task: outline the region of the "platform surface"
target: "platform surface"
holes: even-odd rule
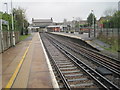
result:
[[[22,41],[16,45],[16,46],[9,49],[2,54],[3,58],[2,59],[2,88],[5,88],[9,81],[16,69],[16,68],[20,62],[21,59],[25,52],[27,47],[30,45],[27,55],[25,57],[24,61],[16,78],[13,84],[12,88],[53,88],[52,82],[52,78],[51,78],[49,69],[47,64],[45,54],[44,56],[43,48],[40,42],[39,33],[34,33],[32,37],[30,37],[27,39],[23,41]]]

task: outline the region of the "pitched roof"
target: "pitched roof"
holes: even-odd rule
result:
[[[38,23],[36,22],[40,23],[44,23],[53,22],[52,18],[50,19],[33,19],[32,22],[36,23],[34,22]]]

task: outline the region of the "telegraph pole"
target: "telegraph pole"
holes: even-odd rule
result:
[[[13,0],[11,0],[11,4],[12,16],[11,14],[12,20],[12,36],[13,42],[13,46],[15,46],[15,38],[14,29],[14,25],[13,14],[12,1]]]

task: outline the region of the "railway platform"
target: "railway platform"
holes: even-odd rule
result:
[[[87,33],[82,34],[78,34],[74,33],[76,34],[68,33],[63,33],[59,32],[61,33],[57,32],[52,32],[53,34],[57,34],[69,37],[74,38],[80,39],[84,41],[93,47],[99,49],[97,50],[102,50],[104,49],[99,46],[108,46],[107,44],[99,42],[99,44],[97,43],[95,43],[97,42],[93,40],[94,38],[93,37],[89,38]],[[103,45],[103,44],[104,44],[105,45]]]
[[[42,42],[40,38],[39,33],[33,33],[32,36],[23,41],[22,41],[16,45],[16,46],[9,49],[2,54],[2,88],[56,88],[58,87],[56,82],[57,82],[55,78],[52,70],[50,66],[50,64],[46,55]]]
[[[71,38],[77,38],[77,39],[80,39],[86,42],[86,43],[99,50],[104,53],[112,57],[114,57],[114,58],[118,58],[118,53],[112,53],[107,51],[107,50],[105,50],[104,48],[107,48],[111,46],[95,38],[92,35],[90,38],[88,37],[88,33],[78,34],[78,33],[74,33],[74,34],[73,33],[65,33],[65,32],[50,32],[54,34],[62,35],[63,36],[71,37]],[[104,48],[103,48],[104,47]]]

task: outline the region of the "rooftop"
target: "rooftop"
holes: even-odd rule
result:
[[[37,22],[42,23],[53,22],[53,21],[52,17],[51,19],[32,19],[32,22]]]

